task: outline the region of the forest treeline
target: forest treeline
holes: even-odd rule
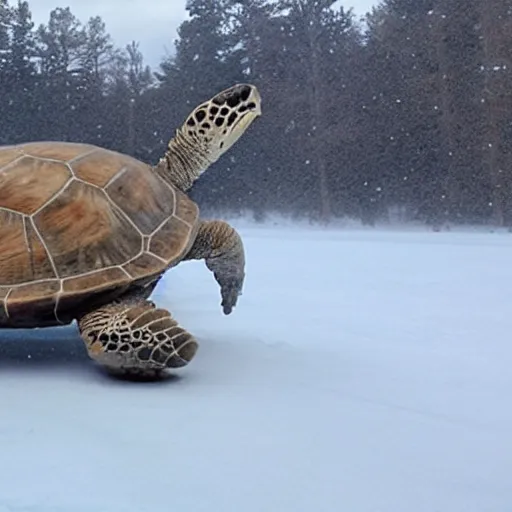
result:
[[[438,227],[443,223],[480,223],[512,227],[512,0],[385,0],[362,20],[332,0],[188,0],[188,17],[180,26],[173,55],[163,58],[157,70],[148,68],[135,40],[123,49],[115,46],[101,17],[78,20],[68,7],[50,11],[47,23],[35,27],[28,2],[0,0],[0,145],[40,139],[90,142],[130,154],[154,164],[163,154],[169,138],[195,105],[236,82],[252,82],[261,90],[264,114],[241,140],[197,182],[191,193],[204,209],[237,213],[251,211],[258,220],[271,212],[323,221],[348,216],[369,224],[393,214],[403,220],[420,220]]]

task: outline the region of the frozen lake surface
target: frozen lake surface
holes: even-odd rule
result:
[[[512,505],[512,413],[511,409],[512,383],[512,235],[504,233],[313,229],[298,226],[260,227],[241,224],[247,252],[247,281],[237,309],[229,316],[222,315],[218,287],[203,263],[185,262],[166,275],[152,299],[171,310],[182,325],[195,334],[201,345],[196,359],[174,377],[159,383],[131,383],[109,379],[88,360],[74,326],[50,330],[3,332],[0,337],[0,512],[510,512]]]

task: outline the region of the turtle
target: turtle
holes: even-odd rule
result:
[[[238,82],[193,109],[168,143],[165,153],[153,166],[127,154],[88,143],[44,140],[24,142],[0,148],[0,328],[28,329],[60,326],[75,323],[90,359],[108,371],[123,375],[155,376],[188,365],[198,350],[198,340],[177,321],[170,311],[158,306],[150,299],[155,287],[166,272],[183,261],[203,260],[220,287],[221,305],[224,315],[231,314],[242,291],[245,275],[245,253],[240,233],[223,219],[202,219],[198,205],[186,194],[197,179],[234,144],[261,113],[261,97],[256,85]]]

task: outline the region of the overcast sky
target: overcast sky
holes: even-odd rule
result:
[[[117,46],[124,46],[132,40],[138,41],[147,63],[156,68],[162,57],[173,51],[173,42],[177,35],[176,29],[186,16],[185,5],[187,0],[29,0],[34,22],[38,25],[47,22],[50,11],[56,7],[70,7],[73,14],[84,23],[92,16],[98,15],[102,17]],[[353,7],[356,15],[362,15],[375,4],[376,0],[347,0],[343,3],[347,7]]]

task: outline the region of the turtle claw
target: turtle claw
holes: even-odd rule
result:
[[[223,309],[223,313],[226,315],[230,314],[237,303],[238,298],[242,293],[242,289],[243,279],[232,279],[227,282],[219,283],[221,286],[221,292],[222,300],[221,305]]]

